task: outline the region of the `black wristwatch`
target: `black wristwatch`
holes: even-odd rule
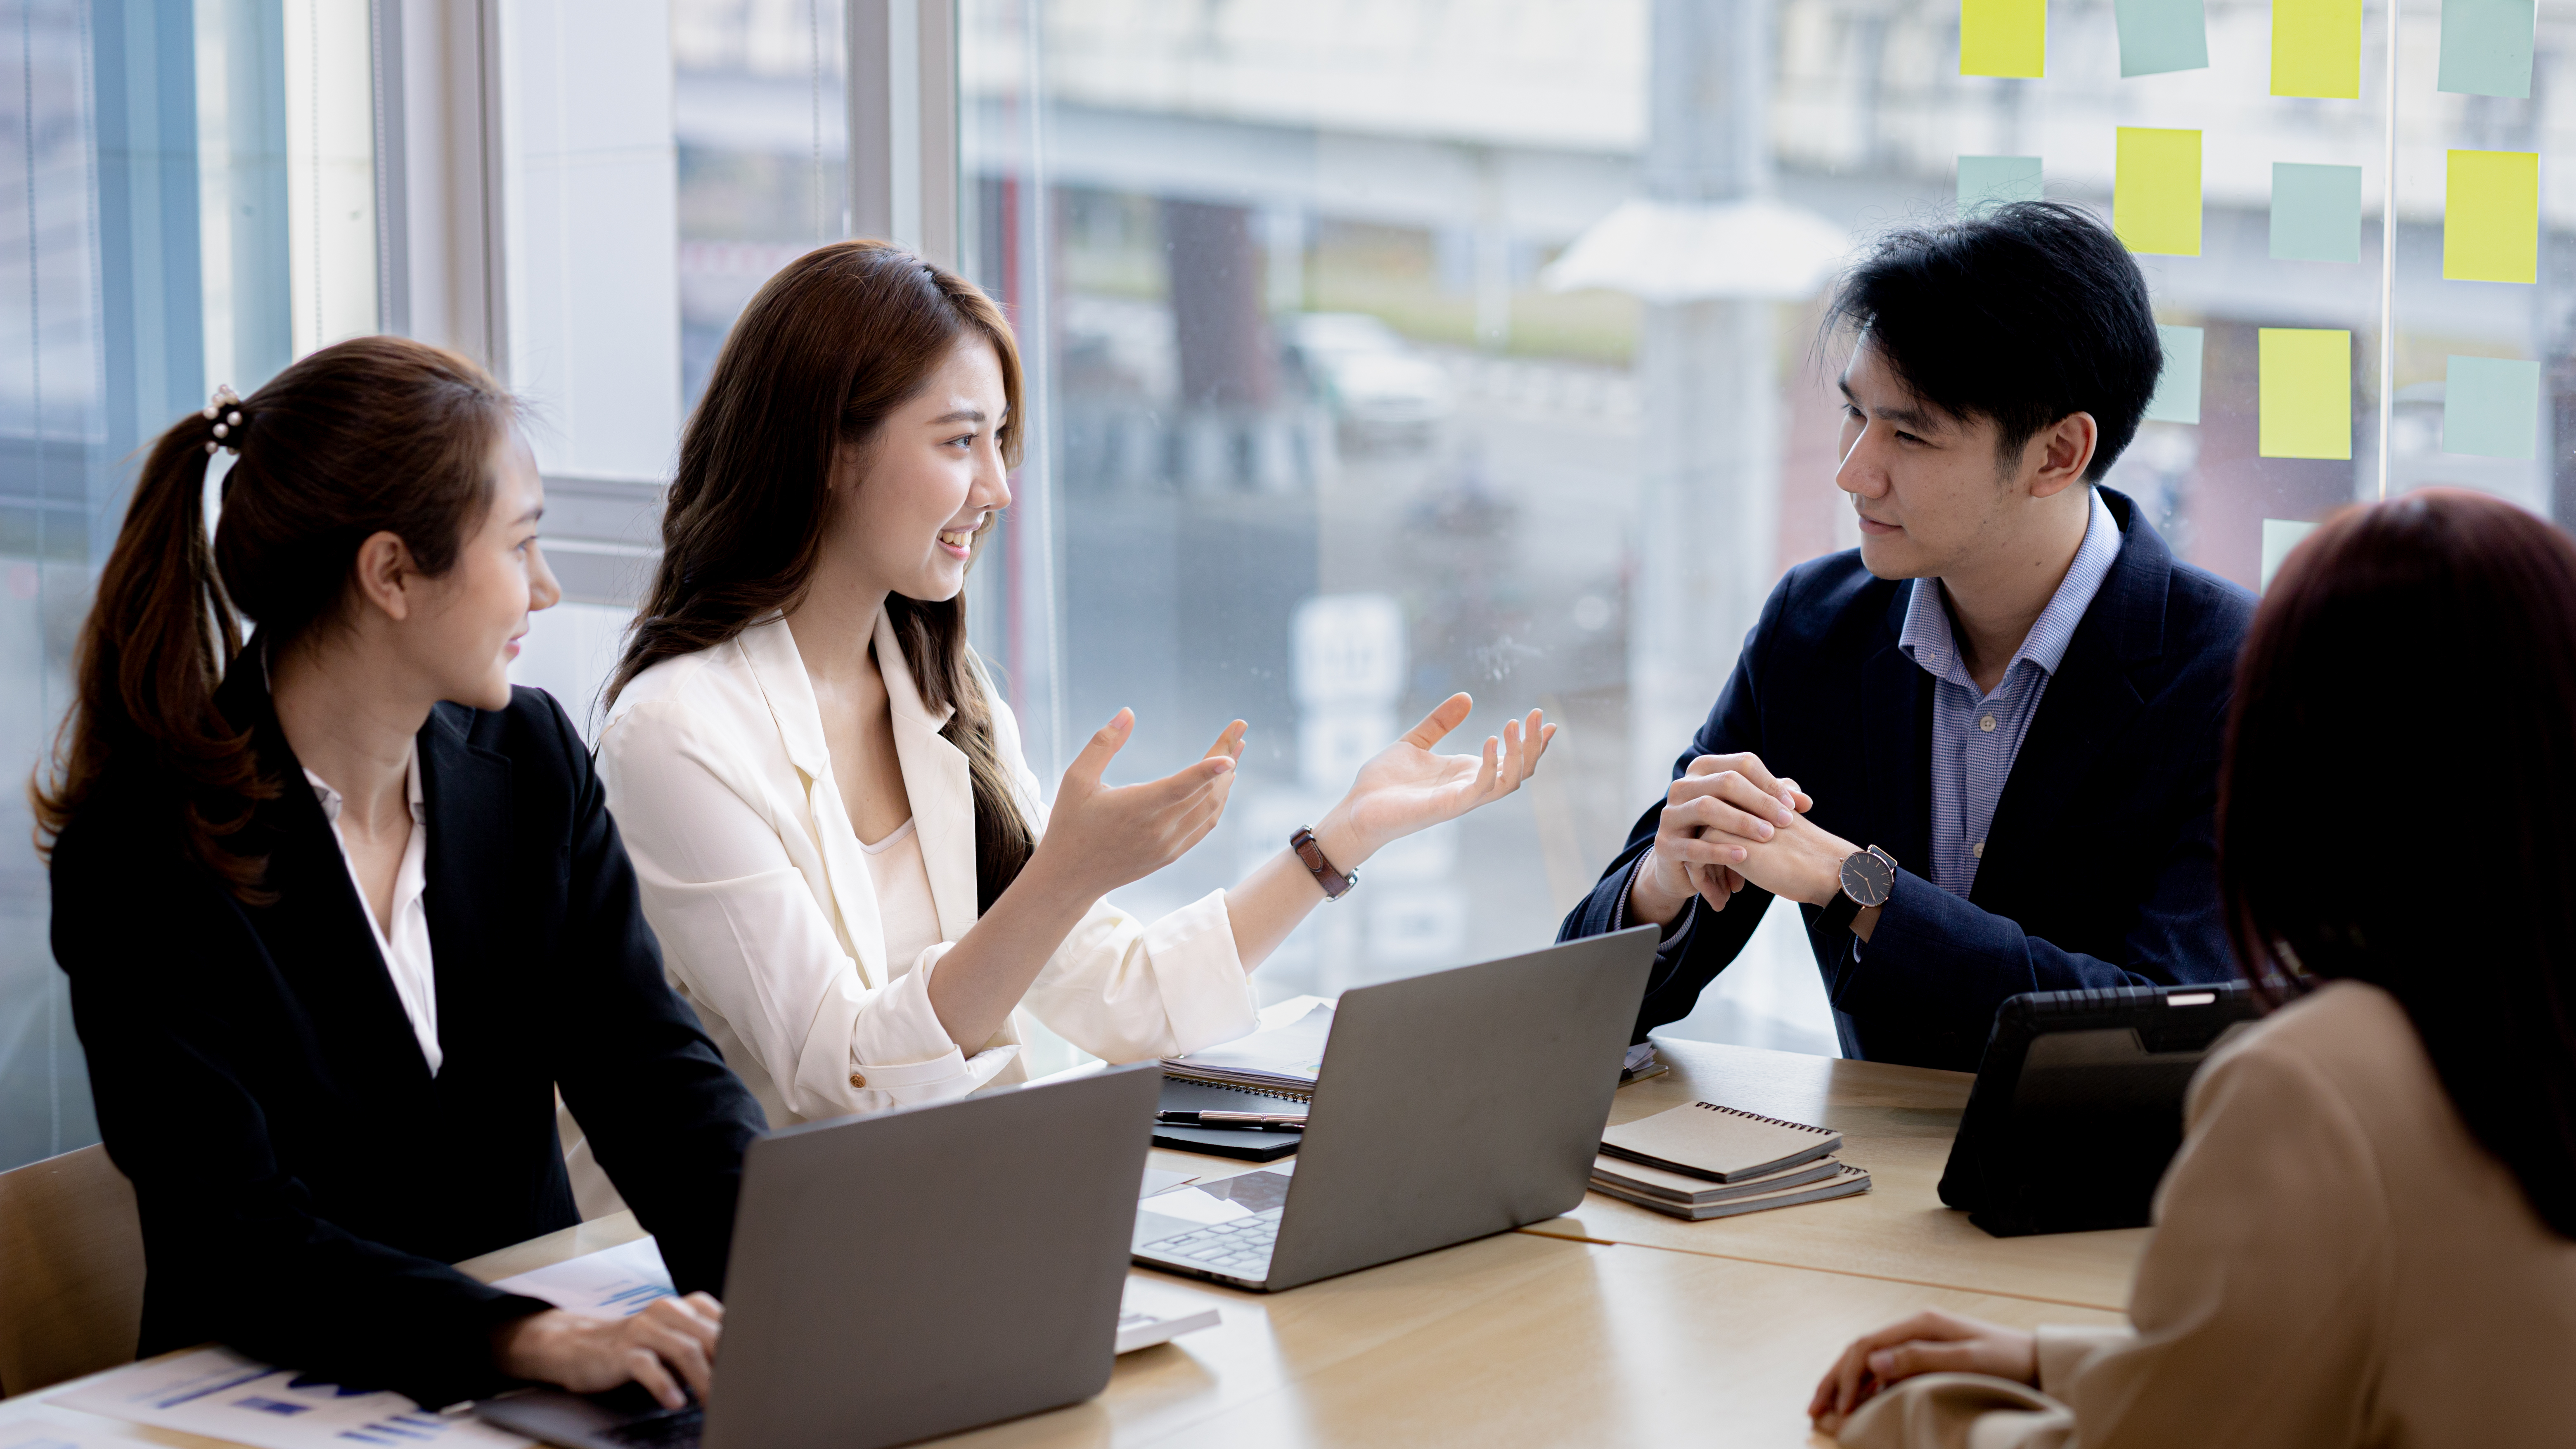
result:
[[[1883,906],[1891,897],[1898,867],[1891,857],[1874,845],[1845,857],[1839,869],[1840,889],[1823,908],[1822,924],[1829,931],[1849,930],[1860,911],[1866,908]]]

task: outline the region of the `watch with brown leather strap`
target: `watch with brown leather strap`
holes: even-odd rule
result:
[[[1289,843],[1292,851],[1309,870],[1321,886],[1328,901],[1340,899],[1356,886],[1359,877],[1356,870],[1344,872],[1334,867],[1324,854],[1311,827],[1300,827],[1292,836]]]
[[[1824,907],[1820,926],[1829,931],[1850,930],[1862,909],[1886,905],[1892,894],[1898,867],[1891,857],[1874,845],[1846,857],[1839,869],[1839,890]]]

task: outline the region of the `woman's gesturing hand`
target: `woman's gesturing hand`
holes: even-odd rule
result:
[[[659,1300],[627,1318],[615,1320],[591,1319],[560,1310],[546,1310],[503,1325],[493,1333],[496,1366],[511,1377],[553,1384],[580,1393],[603,1392],[634,1380],[666,1407],[677,1408],[686,1402],[685,1388],[703,1397],[709,1390],[724,1311],[717,1300],[703,1292]]]
[[[1064,773],[1038,852],[1054,874],[1093,898],[1155,872],[1199,843],[1222,817],[1247,727],[1240,719],[1230,724],[1200,761],[1161,779],[1119,788],[1102,784],[1104,769],[1133,733],[1133,712],[1124,709],[1094,735]]]
[[[1836,1434],[1849,1415],[1885,1387],[1923,1373],[1956,1372],[1985,1374],[2036,1386],[2038,1371],[2034,1334],[1940,1311],[1928,1310],[1853,1341],[1820,1382],[1809,1408],[1810,1418],[1824,1433]]]
[[[1441,703],[1404,737],[1368,761],[1359,772],[1350,791],[1318,827],[1329,858],[1342,869],[1351,869],[1391,841],[1459,816],[1514,791],[1534,770],[1558,727],[1544,722],[1542,711],[1534,709],[1524,719],[1507,722],[1500,737],[1488,737],[1479,756],[1434,754],[1433,747],[1466,719],[1474,703],[1463,691]]]

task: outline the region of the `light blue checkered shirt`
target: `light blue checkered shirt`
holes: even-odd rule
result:
[[[1993,693],[1980,695],[1957,648],[1938,579],[1915,579],[1898,645],[1916,665],[1935,677],[1930,770],[1932,829],[1928,878],[1938,887],[1964,899],[1973,886],[1994,812],[2029,726],[2077,628],[2118,554],[2122,535],[2098,489],[2087,488],[2091,501],[2088,528],[2067,574],[2019,647]]]

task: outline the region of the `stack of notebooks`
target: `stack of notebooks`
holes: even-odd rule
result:
[[[1869,1173],[1836,1160],[1842,1138],[1830,1129],[1769,1118],[1702,1101],[1606,1130],[1590,1182],[1593,1190],[1670,1215],[1698,1221],[1852,1195],[1869,1190]]]

